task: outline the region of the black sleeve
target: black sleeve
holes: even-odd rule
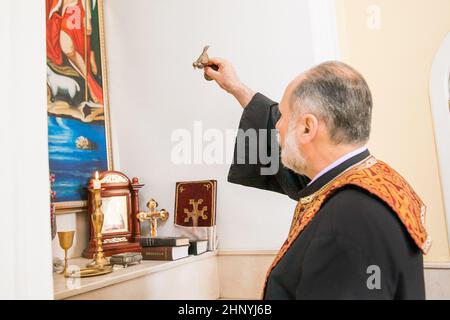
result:
[[[245,108],[241,118],[235,144],[233,164],[231,165],[228,177],[229,182],[245,186],[272,191],[288,195],[291,199],[298,200],[298,193],[308,184],[309,180],[307,177],[298,175],[283,166],[280,159],[280,148],[277,141],[275,130],[275,126],[280,116],[278,104],[258,92],[252,99],[248,106]],[[256,137],[257,143],[249,144],[249,137]]]

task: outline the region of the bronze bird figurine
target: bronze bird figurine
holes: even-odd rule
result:
[[[208,66],[209,58],[208,54],[207,53],[209,46],[205,46],[202,53],[199,57],[193,64],[194,69],[203,69]],[[204,78],[208,81],[212,81],[214,79],[211,79],[205,72],[204,74]],[[216,71],[218,70],[218,66],[216,65],[209,65],[210,67]]]

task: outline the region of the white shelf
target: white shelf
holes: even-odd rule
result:
[[[142,263],[137,265],[132,265],[127,268],[123,268],[116,270],[109,274],[95,277],[79,278],[75,279],[71,278],[65,278],[59,274],[54,274],[54,299],[58,300],[70,298],[105,288],[110,286],[120,284],[141,277],[145,277],[157,273],[163,272],[174,268],[178,268],[187,265],[209,259],[214,259],[218,252],[207,252],[198,256],[190,256],[186,258],[174,261],[142,261]],[[80,266],[82,269],[91,260],[80,258],[69,260],[69,264]],[[108,299],[108,296],[100,296],[100,298]]]

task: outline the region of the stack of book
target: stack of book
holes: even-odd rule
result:
[[[176,260],[187,257],[190,254],[188,253],[189,247],[189,238],[179,237],[157,237],[155,238],[141,238],[142,255],[144,260]]]
[[[157,237],[155,238],[141,238],[142,255],[144,260],[167,260],[169,261],[181,259],[189,256],[190,254],[195,255],[201,254],[207,251],[208,240],[191,240],[186,237]]]

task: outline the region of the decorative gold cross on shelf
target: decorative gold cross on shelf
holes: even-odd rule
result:
[[[158,203],[153,199],[151,199],[147,204],[147,206],[149,210],[148,212],[140,212],[137,214],[137,218],[142,222],[148,220],[150,221],[151,229],[150,233],[151,237],[157,237],[157,222],[159,218],[162,222],[167,220],[169,216],[169,212],[167,210],[163,209],[159,211],[156,210],[157,206],[158,208]]]

